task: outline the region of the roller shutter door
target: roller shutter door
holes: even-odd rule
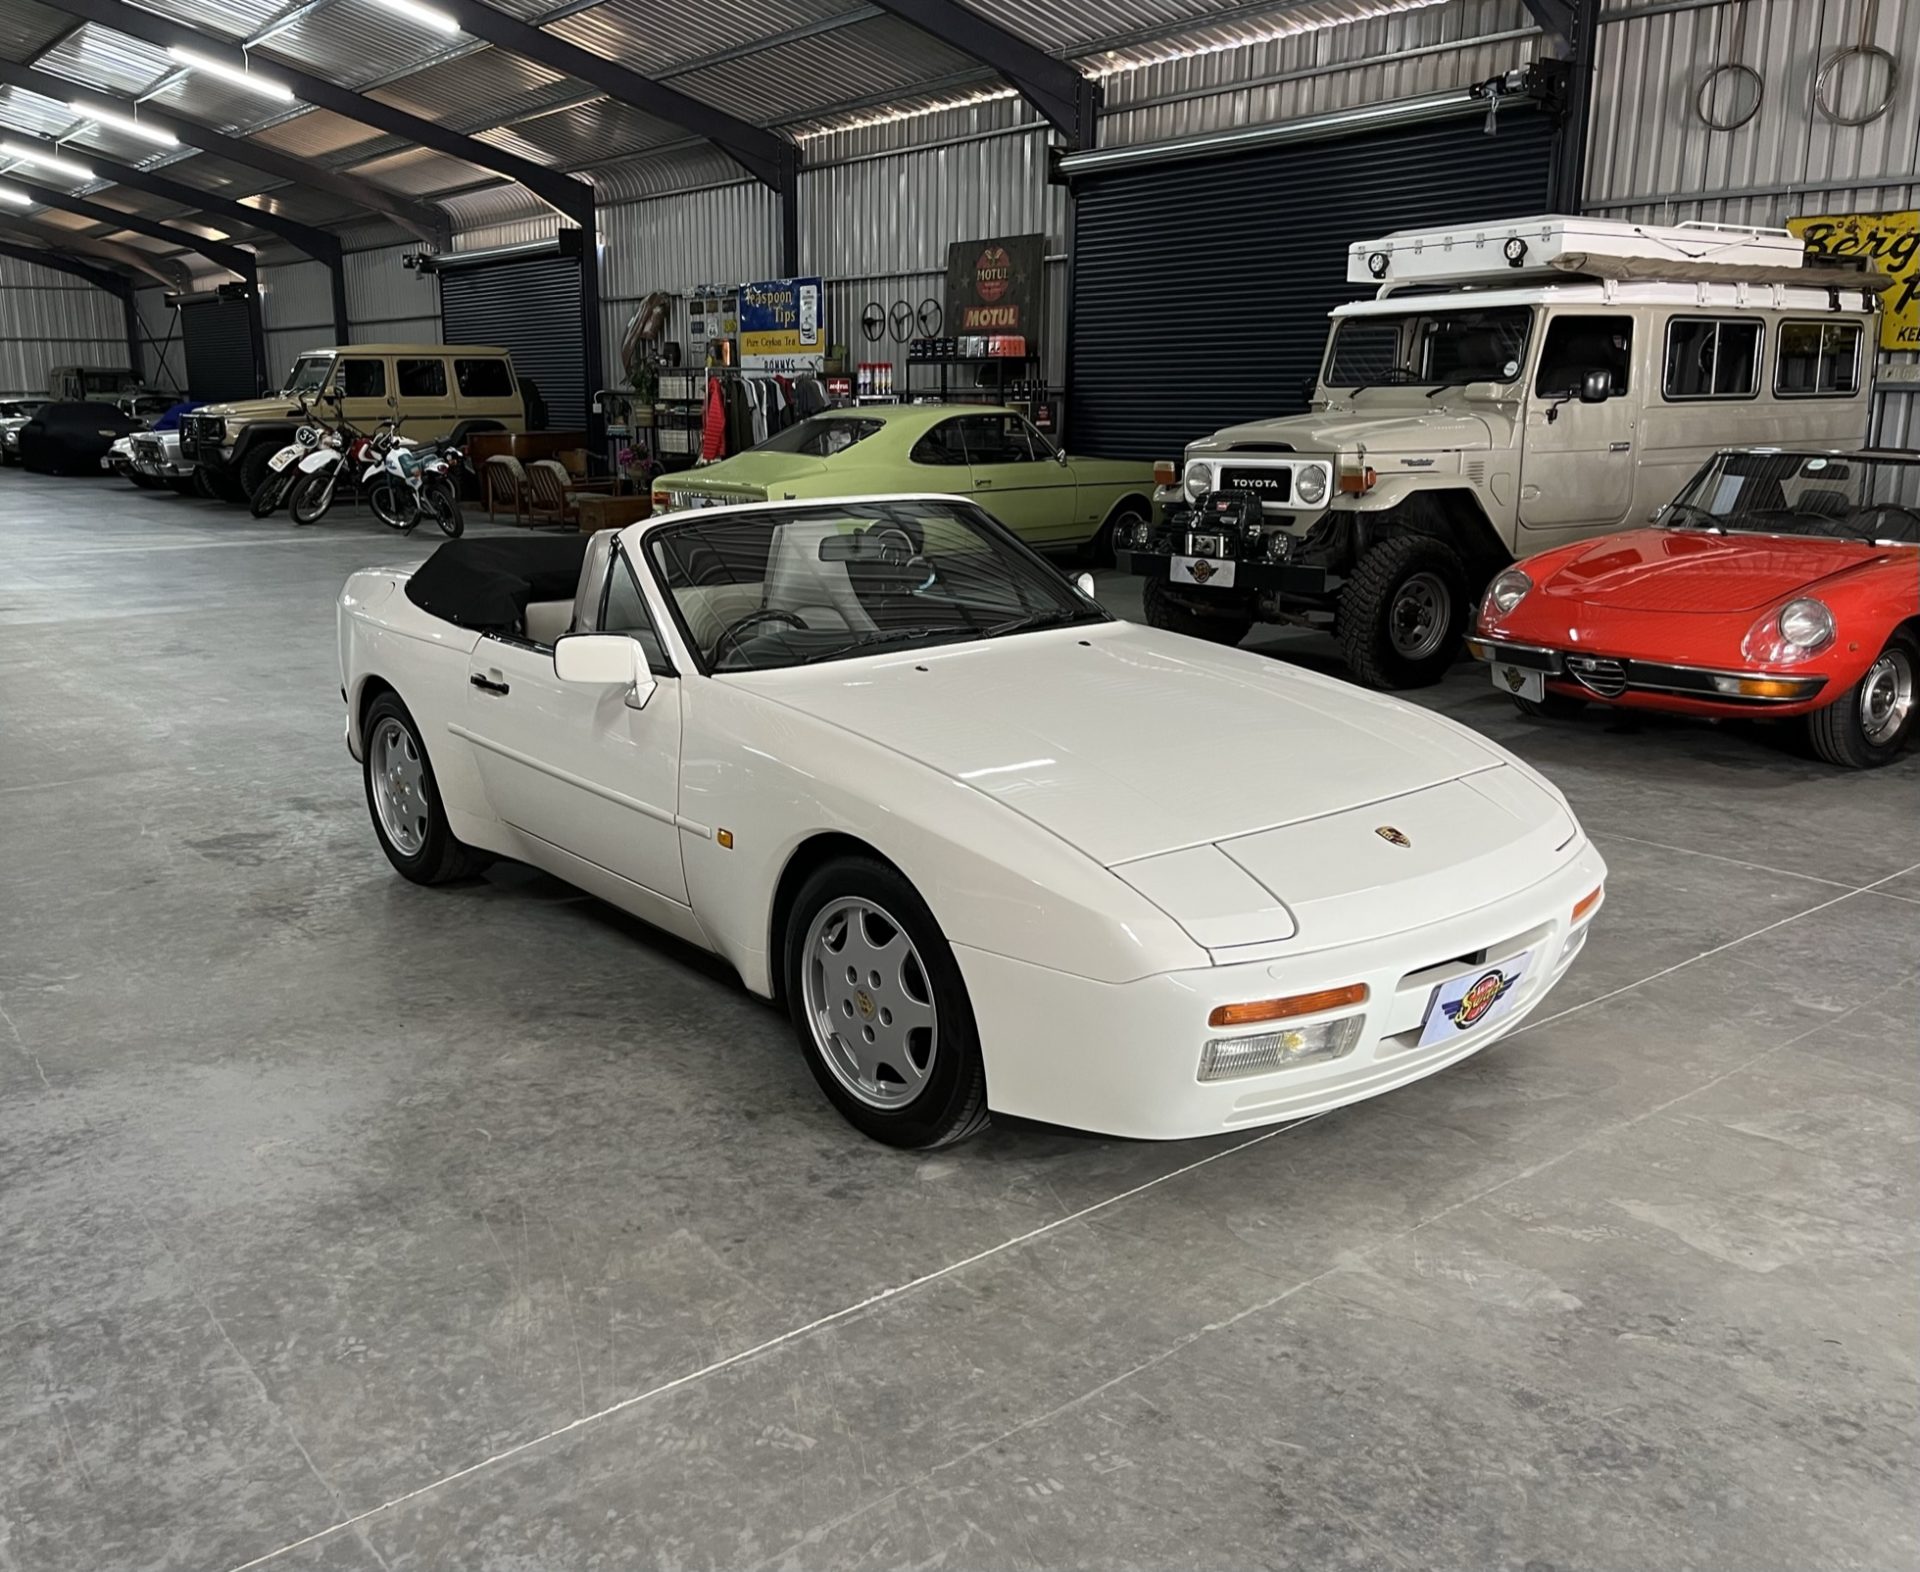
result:
[[[1176,457],[1186,443],[1230,424],[1303,410],[1303,384],[1317,373],[1332,308],[1369,292],[1346,282],[1346,249],[1353,241],[1407,228],[1547,213],[1553,127],[1549,114],[1509,109],[1489,137],[1479,116],[1206,159],[1084,174],[1076,180],[1068,381],[1068,437],[1075,452],[1145,460]]]
[[[184,303],[180,308],[180,324],[185,353],[189,396],[200,403],[252,399],[262,393],[256,382],[256,357],[251,313],[247,301],[222,299]]]
[[[551,430],[585,430],[587,423],[586,361],[582,327],[580,265],[577,256],[543,255],[490,262],[466,268],[443,266],[440,280],[443,329],[447,343],[497,345],[510,349],[519,378],[534,381],[546,406]]]

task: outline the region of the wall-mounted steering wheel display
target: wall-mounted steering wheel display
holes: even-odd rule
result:
[[[895,302],[889,315],[889,327],[893,341],[897,343],[906,343],[913,335],[915,320],[915,312],[913,307],[903,299]]]
[[[917,324],[922,337],[934,337],[939,335],[943,322],[943,307],[937,299],[930,297],[921,301],[917,314]]]
[[[887,316],[884,308],[877,302],[869,302],[863,308],[860,320],[863,335],[869,343],[879,342],[887,331]]]

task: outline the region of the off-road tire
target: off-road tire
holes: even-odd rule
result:
[[[1184,598],[1163,579],[1147,579],[1143,593],[1146,621],[1153,627],[1223,645],[1238,645],[1251,629],[1255,619],[1243,603],[1227,603],[1220,611],[1205,610]]]
[[[1863,691],[1872,675],[1867,676],[1841,694],[1833,702],[1806,717],[1809,738],[1815,751],[1824,762],[1840,767],[1854,769],[1877,768],[1893,761],[1912,737],[1920,705],[1910,709],[1895,733],[1877,743],[1868,736],[1862,712]],[[1884,648],[1874,666],[1887,659],[1904,660],[1909,689],[1920,674],[1920,646],[1907,636],[1897,633]]]
[[[1467,569],[1458,553],[1445,542],[1426,536],[1396,535],[1378,543],[1363,556],[1340,594],[1335,629],[1349,668],[1364,685],[1389,690],[1422,687],[1438,682],[1458,657],[1470,609]],[[1403,597],[1411,593],[1417,579],[1422,589],[1437,587],[1444,593],[1443,626],[1429,648],[1424,641],[1416,654],[1397,647],[1393,630]]]
[[[256,440],[241,456],[234,470],[238,485],[249,503],[270,471],[268,467],[274,454],[284,444],[280,442]]]
[[[378,842],[393,867],[409,881],[423,885],[436,885],[477,876],[494,860],[492,855],[457,840],[451,833],[431,763],[415,721],[397,695],[389,691],[374,698],[361,725],[363,781],[370,818]],[[387,721],[394,721],[404,728],[420,760],[428,822],[422,845],[416,853],[408,854],[389,838],[374,799],[375,739]]]
[[[954,1144],[977,1133],[989,1123],[985,1071],[969,997],[954,955],[934,916],[913,886],[896,870],[872,857],[850,856],[828,862],[808,876],[795,899],[782,940],[784,989],[795,1031],[808,1066],[824,1095],[850,1123],[874,1140],[900,1148],[922,1150]],[[938,1036],[927,1084],[913,1101],[893,1110],[874,1107],[850,1094],[825,1061],[810,1018],[802,968],[809,962],[803,950],[814,918],[831,902],[843,898],[871,901],[893,917],[918,953],[937,1013]]]
[[[338,493],[337,469],[303,473],[293,486],[288,497],[289,516],[294,524],[301,526],[317,525],[330,509]]]

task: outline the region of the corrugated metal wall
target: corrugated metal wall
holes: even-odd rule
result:
[[[333,322],[330,270],[322,262],[307,260],[261,268],[262,313],[266,331],[267,372],[270,385],[280,387],[300,351],[333,344],[337,336]]]
[[[57,365],[124,366],[127,360],[125,321],[121,301],[77,277],[10,258],[0,258],[0,397],[45,396],[49,385],[48,370]]]
[[[423,249],[417,242],[348,253],[345,262],[349,317],[353,342],[440,342],[442,335],[437,278],[402,267],[403,257]]]
[[[184,391],[188,386],[185,355],[177,311],[166,304],[166,291],[157,287],[136,290],[136,304],[142,328],[144,369],[149,385],[160,389]]]
[[[1873,41],[1900,60],[1899,82],[1888,111],[1864,127],[1838,126],[1815,107],[1818,73],[1833,54],[1859,40],[1867,0],[1698,0],[1694,3],[1620,6],[1605,14],[1599,36],[1587,183],[1587,209],[1605,216],[1659,223],[1690,221],[1777,225],[1796,215],[1904,210],[1920,206],[1920,0],[1880,0]],[[1721,63],[1745,64],[1760,76],[1760,106],[1747,123],[1729,132],[1711,129],[1698,113],[1702,84],[1710,68]],[[1920,386],[1890,382],[1876,395],[1873,440],[1920,446]],[[1870,107],[1869,84],[1856,58],[1841,76],[1837,107],[1850,115]],[[1920,354],[1881,354],[1882,374],[1920,375]],[[1732,82],[1722,82],[1723,97],[1708,106],[1722,117],[1733,108]]]

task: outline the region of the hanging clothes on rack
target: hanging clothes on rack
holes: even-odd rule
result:
[[[716,376],[709,376],[707,383],[703,414],[700,457],[707,462],[727,456],[730,450],[727,441],[727,405],[723,380]]]

